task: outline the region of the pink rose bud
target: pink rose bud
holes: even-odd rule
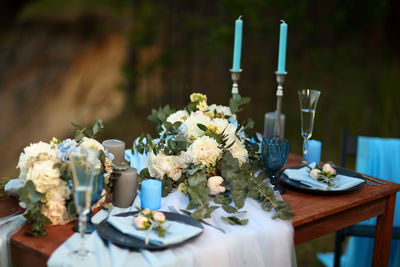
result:
[[[327,165],[326,163],[323,167],[323,171],[329,173],[334,174],[336,171],[331,165],[327,163]]]
[[[310,172],[310,176],[314,179],[315,179],[320,175],[321,171],[318,169],[312,169]]]
[[[166,218],[164,214],[164,213],[157,211],[155,211],[153,215],[153,218],[154,220],[162,223],[163,222],[165,222]]]
[[[146,229],[147,227],[148,218],[146,218],[146,217],[142,215],[138,215],[135,219],[134,222],[137,229],[142,230]]]

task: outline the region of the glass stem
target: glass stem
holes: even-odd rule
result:
[[[87,223],[87,217],[85,212],[81,212],[79,216],[79,228],[81,239],[81,248],[84,248],[85,235]]]
[[[309,139],[308,137],[304,137],[303,148],[303,163],[306,164],[307,164],[307,156],[309,148]]]

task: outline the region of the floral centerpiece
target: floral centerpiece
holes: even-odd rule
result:
[[[63,225],[75,219],[76,213],[71,195],[72,179],[70,168],[68,161],[68,153],[80,147],[95,150],[99,152],[99,164],[101,164],[104,175],[98,176],[104,179],[104,188],[110,190],[110,176],[112,172],[111,163],[110,159],[106,156],[103,145],[93,138],[97,132],[103,128],[101,119],[98,119],[91,130],[75,125],[80,128],[76,132],[75,139],[67,139],[62,142],[55,137],[48,143],[42,141],[26,147],[20,156],[17,168],[21,170],[19,177],[25,180],[25,186],[19,190],[19,198],[22,206],[26,208],[24,216],[28,221],[32,223],[32,228],[30,234],[37,236],[46,234],[43,225]],[[104,195],[101,200],[104,200]]]
[[[163,187],[163,197],[176,188],[189,197],[189,203],[187,209],[194,210],[191,216],[197,219],[209,217],[214,210],[220,207],[232,215],[221,218],[232,224],[246,224],[248,220],[238,216],[245,203],[245,199],[249,197],[259,201],[263,209],[268,211],[275,209],[274,218],[288,219],[295,215],[290,211],[290,207],[286,202],[277,200],[273,191],[266,181],[266,176],[264,172],[260,171],[262,162],[260,159],[259,140],[253,128],[254,122],[250,119],[240,124],[237,120],[237,112],[241,111],[241,106],[250,102],[250,99],[235,93],[231,99],[229,106],[214,105],[207,105],[207,96],[197,93],[190,95],[190,103],[183,109],[175,111],[168,106],[154,110],[148,119],[157,123],[158,140],[153,138],[148,134],[141,134],[138,143],[134,148],[140,153],[148,153],[147,167],[140,172],[140,181],[144,179],[157,179],[162,181]]]

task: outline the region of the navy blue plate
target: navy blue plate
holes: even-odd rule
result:
[[[105,219],[97,225],[97,230],[100,236],[105,240],[107,240],[119,246],[137,249],[138,248],[153,250],[157,250],[166,248],[177,244],[165,245],[145,244],[144,240],[125,234],[121,232],[114,227]],[[183,223],[203,229],[201,223],[189,216],[176,213],[162,211],[165,215],[167,220]],[[138,211],[134,211],[132,212],[127,212],[115,215],[113,216],[120,216],[124,217],[134,215],[138,213]],[[198,234],[190,237],[182,242],[184,242],[197,236],[201,234],[202,232]]]
[[[297,191],[299,191],[307,193],[327,195],[336,195],[351,192],[357,189],[362,187],[365,183],[365,180],[361,175],[350,170],[339,168],[335,168],[338,174],[344,175],[357,178],[364,180],[364,182],[350,188],[342,190],[329,190],[314,188],[291,179],[286,176],[283,172],[285,169],[281,170],[278,175],[278,180],[282,182],[284,184]],[[286,169],[298,169],[304,167],[303,165],[301,166],[290,167]]]

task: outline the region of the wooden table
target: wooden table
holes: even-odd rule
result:
[[[373,257],[373,266],[387,266],[389,256],[396,192],[400,190],[400,184],[388,182],[388,184],[373,186],[365,185],[361,188],[343,195],[331,196],[314,195],[301,193],[288,189],[283,197],[292,207],[294,213],[293,224],[295,230],[294,243],[299,244],[359,222],[372,217],[378,216]],[[59,246],[73,234],[71,223],[64,226],[45,227],[49,234],[44,237],[30,237],[23,234],[30,226],[26,225],[17,233],[11,237],[11,252],[13,264],[17,266],[45,266],[48,259],[55,249]],[[16,199],[2,199],[0,203],[0,218],[19,210]],[[301,161],[301,157],[291,154],[285,167],[299,165]]]

